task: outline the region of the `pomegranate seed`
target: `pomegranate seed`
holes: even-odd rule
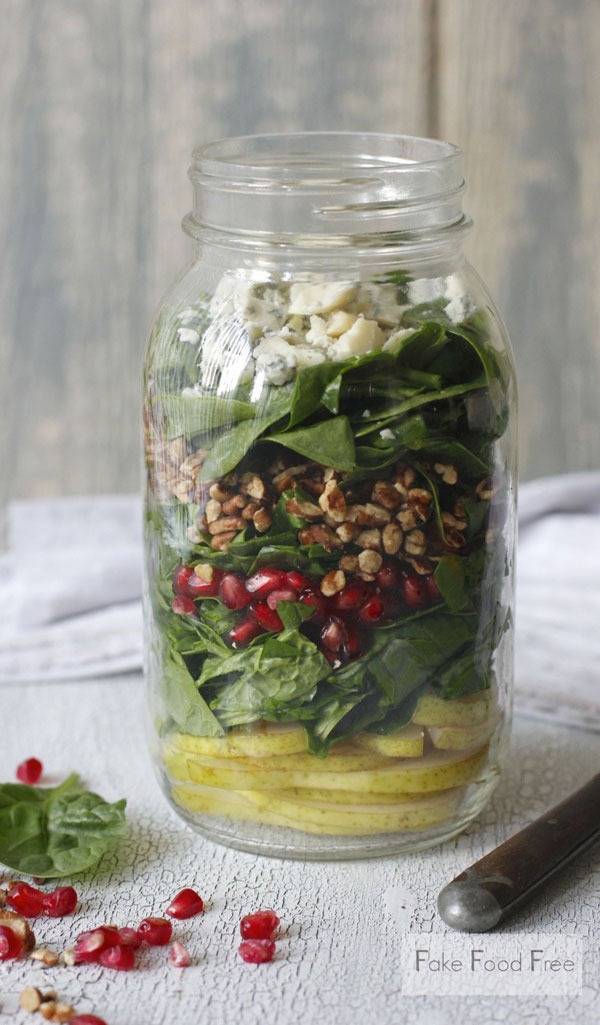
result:
[[[117,944],[106,949],[101,952],[99,957],[99,961],[104,967],[111,968],[115,970],[128,971],[135,967],[135,950],[130,946]]]
[[[348,642],[348,635],[346,626],[342,620],[332,615],[326,622],[322,630],[320,635],[323,646],[332,652],[337,652]]]
[[[329,650],[325,648],[321,650],[324,656],[334,669],[339,668],[343,664],[341,659],[338,654]]]
[[[375,623],[382,619],[386,610],[386,605],[384,599],[377,595],[372,595],[359,609],[358,615],[361,620],[366,623]]]
[[[376,576],[377,584],[383,589],[389,589],[399,587],[402,581],[402,577],[399,568],[392,563],[387,562],[381,567]]]
[[[220,576],[215,570],[213,577],[210,581],[206,581],[199,577],[194,572],[188,581],[187,590],[188,595],[193,598],[204,598],[217,596],[219,588]]]
[[[39,781],[43,771],[43,766],[41,761],[34,757],[25,760],[19,764],[16,770],[16,777],[22,784],[33,785]]]
[[[257,598],[261,599],[266,598],[269,593],[275,588],[280,586],[286,582],[286,575],[284,572],[274,568],[264,567],[247,579],[245,584],[247,591]]]
[[[335,609],[342,611],[348,611],[358,608],[369,596],[371,592],[367,585],[362,583],[352,582],[347,585],[333,597],[332,604]]]
[[[258,964],[268,962],[272,960],[276,949],[275,944],[271,939],[249,939],[243,941],[239,946],[238,950],[240,955],[245,962]]]
[[[239,610],[245,607],[250,601],[250,595],[246,588],[242,579],[233,573],[225,573],[221,579],[218,586],[218,595],[227,608],[231,610]]]
[[[22,952],[22,944],[19,938],[11,928],[4,926],[0,926],[0,961],[4,961],[21,957]]]
[[[74,949],[75,963],[94,963],[98,961],[101,953],[106,950],[121,943],[119,930],[109,926],[102,926],[93,930],[84,932],[77,938]]]
[[[182,968],[190,966],[191,962],[190,956],[186,948],[178,941],[174,941],[170,948],[168,960],[169,964],[174,967],[178,967]]]
[[[349,657],[352,659],[356,658],[363,654],[363,641],[361,636],[358,631],[347,625],[347,641],[345,645],[345,650]]]
[[[194,573],[192,568],[181,563],[175,570],[172,577],[173,590],[177,593],[185,594],[189,597],[187,590],[188,581]]]
[[[290,587],[273,589],[267,597],[267,603],[270,609],[276,610],[277,604],[280,601],[293,602],[298,602],[298,594],[296,590]]]
[[[174,597],[171,603],[172,611],[178,614],[189,615],[196,615],[196,608],[192,599],[180,594]]]
[[[142,944],[142,940],[137,931],[138,930],[128,927],[123,927],[118,929],[119,939],[119,944],[122,946],[129,946],[137,950]]]
[[[261,626],[253,619],[245,618],[231,628],[227,635],[229,640],[233,647],[237,649],[246,647],[255,637],[260,635],[263,631]]]
[[[194,916],[204,911],[204,904],[203,900],[197,892],[190,888],[183,888],[173,899],[166,910],[166,914],[177,919],[186,919]]]
[[[325,620],[327,609],[326,603],[322,595],[318,592],[311,588],[304,591],[299,595],[298,600],[300,603],[314,607],[315,611],[309,622],[320,624]]]
[[[50,893],[44,895],[42,912],[45,917],[62,917],[73,913],[76,907],[78,899],[77,893],[73,887],[66,886],[64,887],[58,887]]]
[[[403,581],[402,589],[405,602],[411,608],[421,608],[427,603],[427,592],[425,583],[420,577],[406,575]]]
[[[304,590],[313,586],[310,580],[298,571],[293,570],[284,575],[287,584],[299,592]]]
[[[425,578],[426,589],[428,596],[432,601],[436,601],[440,600],[442,596],[438,586],[433,575],[430,575]]]
[[[240,931],[243,939],[271,939],[274,932],[280,923],[280,919],[273,910],[262,910],[243,917],[240,924]]]
[[[20,882],[11,887],[6,896],[6,901],[10,908],[19,914],[26,917],[35,917],[42,914],[44,906],[45,899],[47,895],[38,889],[25,882]]]
[[[69,1025],[107,1025],[104,1019],[102,1019],[95,1015],[91,1014],[82,1014],[70,1019]]]
[[[264,630],[271,632],[277,632],[283,629],[283,623],[276,610],[269,607],[266,602],[260,602],[250,607],[249,614]]]
[[[147,943],[153,946],[164,946],[170,942],[172,934],[172,926],[170,922],[164,918],[154,917],[149,917],[142,920],[138,928],[138,932],[141,938]]]

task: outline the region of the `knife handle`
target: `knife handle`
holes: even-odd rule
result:
[[[440,892],[437,903],[438,912],[447,925],[463,931],[485,932],[496,926],[527,900],[574,858],[600,840],[600,773],[582,787],[459,875]]]

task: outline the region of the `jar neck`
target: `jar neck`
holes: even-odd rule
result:
[[[273,249],[325,253],[380,250],[383,254],[401,250],[405,259],[444,249],[457,251],[471,223],[461,208],[465,185],[462,176],[462,154],[456,146],[435,140],[369,133],[308,133],[241,137],[214,142],[195,151],[189,174],[194,187],[194,210],[183,220],[184,230],[201,244],[263,252]]]

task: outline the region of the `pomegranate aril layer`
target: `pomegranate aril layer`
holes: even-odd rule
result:
[[[67,886],[65,887],[58,887],[50,893],[44,895],[42,912],[45,917],[62,917],[73,913],[76,907],[78,900],[78,895],[73,887]]]
[[[265,567],[259,570],[246,580],[245,584],[246,590],[259,599],[266,598],[269,593],[275,588],[281,586],[286,580],[286,574],[283,572],[274,568]]]
[[[277,632],[283,629],[283,623],[276,610],[269,607],[266,602],[260,602],[250,607],[249,614],[264,630],[271,632]]]
[[[246,647],[253,639],[261,634],[263,630],[259,623],[250,618],[245,618],[235,625],[228,633],[228,638],[231,644],[237,649]]]
[[[22,953],[22,944],[20,939],[17,935],[11,928],[4,926],[0,926],[0,961],[12,960],[20,957]]]
[[[172,611],[177,614],[188,615],[196,615],[196,608],[192,599],[182,594],[177,594],[173,599],[171,603]]]
[[[190,956],[186,948],[179,941],[174,941],[171,946],[169,953],[168,961],[171,966],[182,968],[190,966],[191,962]]]
[[[119,930],[109,926],[103,926],[83,933],[77,938],[74,949],[75,963],[93,963],[98,962],[101,952],[121,943]]]
[[[178,919],[187,919],[203,912],[204,908],[204,903],[202,898],[197,892],[190,888],[183,888],[173,899],[166,909],[166,913],[172,917]]]
[[[298,602],[298,594],[296,590],[290,587],[283,587],[272,590],[267,597],[267,603],[270,609],[276,610],[278,602],[282,601],[291,602]]]
[[[122,927],[118,929],[119,937],[119,943],[124,946],[129,946],[137,950],[142,944],[142,940],[137,930],[129,927]]]
[[[99,959],[99,963],[106,967],[116,970],[127,971],[132,970],[135,966],[135,951],[131,946],[123,945],[116,945],[103,950],[100,954]]]
[[[229,610],[239,610],[245,607],[250,601],[251,597],[242,579],[233,573],[225,573],[220,581],[218,589],[218,594],[221,600]]]

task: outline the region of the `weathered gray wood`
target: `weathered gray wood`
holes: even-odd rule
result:
[[[186,172],[194,143],[238,132],[339,128],[426,132],[427,5],[413,0],[345,0],[339,4],[313,0],[198,0],[188,4],[155,0],[1,0],[0,89],[4,112],[0,174],[0,244],[4,255],[2,280],[1,403],[5,419],[3,467],[11,494],[25,495],[132,490],[139,486],[139,363],[152,308],[192,251],[178,226],[192,199]]]
[[[600,461],[599,403],[600,369],[600,207],[598,203],[598,169],[600,161],[600,77],[597,57],[600,45],[600,5],[592,0],[463,0],[440,0],[439,95],[439,131],[465,148],[468,189],[466,206],[476,221],[469,252],[496,297],[512,335],[520,381],[521,411],[520,446],[523,478],[560,471],[599,467]]]
[[[596,180],[600,146],[599,72],[600,4],[586,0],[369,0],[200,0],[187,4],[155,0],[0,0],[0,93],[4,118],[0,142],[0,243],[2,250],[0,341],[1,481],[13,496],[131,490],[138,488],[139,365],[151,310],[191,250],[178,225],[191,202],[186,172],[193,143],[238,132],[340,128],[438,134],[464,145],[469,206],[477,225],[468,250],[498,299],[513,335],[521,377],[523,477],[599,464],[597,420],[600,238]]]

